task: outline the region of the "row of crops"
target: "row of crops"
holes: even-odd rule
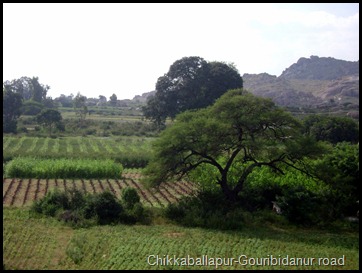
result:
[[[73,159],[110,159],[122,164],[124,168],[142,168],[148,163],[150,156],[149,152],[152,138],[130,137],[115,138],[85,137],[43,138],[35,137],[23,137],[3,136],[3,161],[7,162],[12,159],[18,157],[32,157],[52,159],[58,159],[62,158]]]
[[[146,189],[139,181],[141,175],[136,173],[126,173],[119,179],[29,179],[7,178],[3,178],[3,206],[13,206],[18,207],[30,205],[35,201],[44,197],[47,193],[56,189],[62,191],[72,189],[76,189],[85,193],[100,193],[105,191],[109,191],[119,198],[121,198],[122,189],[129,187],[136,189],[144,205],[152,207],[164,207],[171,203],[176,202],[183,196],[192,194],[197,189],[190,182],[180,181],[176,183],[163,182],[159,188]]]

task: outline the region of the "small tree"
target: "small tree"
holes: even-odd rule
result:
[[[282,165],[286,165],[305,172],[304,158],[320,154],[321,149],[313,139],[302,135],[299,122],[290,114],[277,107],[270,99],[257,97],[241,89],[229,91],[217,100],[215,104],[207,108],[195,111],[187,111],[177,116],[174,124],[164,130],[154,144],[154,158],[146,168],[145,173],[147,177],[146,181],[152,185],[156,185],[173,178],[180,178],[204,164],[211,165],[216,171],[215,181],[221,188],[226,198],[232,201],[236,201],[249,175],[258,167],[266,166],[283,175]],[[232,178],[229,173],[231,169],[235,170]]]
[[[49,132],[49,134],[50,136],[52,132],[52,128],[58,124],[62,121],[62,117],[60,112],[56,110],[52,109],[43,109],[37,116],[36,118],[38,123],[43,126],[48,128]]]
[[[83,126],[86,116],[87,112],[88,114],[88,109],[86,105],[86,97],[82,95],[78,92],[77,96],[74,98],[73,105],[75,111],[79,118],[79,122],[80,126]]]
[[[133,208],[135,204],[140,202],[140,198],[136,189],[128,187],[122,191],[122,200],[126,208],[131,209]]]
[[[117,96],[114,94],[113,93],[111,97],[110,95],[110,105],[112,106],[116,106],[117,102]]]

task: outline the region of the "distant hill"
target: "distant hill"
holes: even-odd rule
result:
[[[324,57],[312,56],[309,58],[300,58],[297,63],[293,64],[288,68],[284,70],[280,77],[286,79],[319,80],[336,80],[344,76],[355,75],[359,75],[359,61],[355,62],[340,60],[329,57]]]
[[[311,56],[309,59],[305,58],[301,58],[284,71],[279,77],[265,73],[257,74],[245,74],[242,76],[244,81],[244,88],[256,95],[271,98],[277,105],[292,107],[314,107],[331,104],[347,105],[354,110],[359,107],[359,61],[354,62],[339,60],[329,57],[328,58],[315,56]]]

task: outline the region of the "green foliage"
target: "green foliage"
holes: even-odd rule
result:
[[[359,200],[360,187],[359,172],[359,144],[353,144],[346,142],[341,142],[331,148],[330,152],[321,159],[314,161],[314,172],[316,176],[330,186],[333,191],[333,195],[337,202],[334,204],[339,207],[339,212],[348,215],[354,215],[357,210],[356,201]]]
[[[78,92],[77,96],[74,98],[73,103],[73,107],[79,119],[79,126],[82,127],[84,126],[84,122],[86,117],[87,112],[88,114],[88,109],[86,105],[86,97],[82,95]]]
[[[84,234],[78,234],[80,235],[73,236],[68,245],[67,244],[66,252],[67,256],[76,264],[79,264],[83,259],[86,254],[85,252],[85,248],[87,241],[87,239]]]
[[[128,204],[128,206],[123,207],[122,203],[113,193],[106,191],[94,194],[87,194],[75,189],[67,189],[66,191],[61,192],[57,190],[48,192],[43,198],[34,202],[31,207],[31,211],[49,216],[56,217],[60,220],[76,228],[79,227],[87,227],[95,225],[101,225],[119,223],[133,224],[139,222],[146,224],[150,222],[149,215],[140,202],[135,202],[135,195],[131,194],[134,198],[123,198],[130,203],[126,203],[123,199],[123,203]],[[130,193],[133,191],[127,191]]]
[[[336,191],[332,185],[321,180],[314,178],[295,169],[288,167],[283,168],[284,176],[276,172],[266,166],[259,168],[249,175],[243,189],[240,193],[240,205],[242,209],[255,213],[262,210],[272,210],[272,202],[276,201],[283,211],[280,217],[284,218],[291,223],[306,226],[316,225],[321,226],[329,225],[334,221],[338,220],[344,215],[350,215],[357,212],[356,199],[351,197],[351,192]],[[216,193],[220,190],[214,182],[218,172],[211,166],[204,165],[191,173],[190,179],[199,185],[203,191],[211,191]],[[181,205],[171,205],[169,209],[171,219],[179,220],[185,218],[185,211]],[[231,171],[229,174],[231,182],[237,180],[237,175]],[[348,186],[345,184],[340,184],[341,188],[347,190]],[[332,153],[325,155],[325,158],[331,157]],[[330,173],[338,177],[337,173]],[[310,159],[311,164],[316,162]],[[326,170],[319,169],[322,173]],[[352,163],[350,168],[354,168]],[[349,153],[345,153],[345,157]],[[343,175],[342,171],[339,175]]]
[[[121,215],[123,211],[123,208],[121,204],[117,199],[115,195],[108,191],[107,191],[94,195],[90,195],[88,199],[84,209],[84,213],[86,218],[91,218],[95,217],[98,224],[109,224],[113,222],[117,222],[120,221]]]
[[[55,139],[34,137],[21,137],[3,136],[3,157],[7,161],[17,157],[33,157],[47,159],[60,159],[64,158],[71,159],[86,159],[109,160],[113,160],[126,168],[138,168],[146,166],[151,156],[149,151],[152,138],[127,137],[107,138],[79,137],[70,137],[64,138],[60,137]],[[23,146],[23,139],[29,140],[29,144]],[[6,144],[8,141],[9,145]]]
[[[161,132],[160,136],[154,143],[153,149],[154,153],[151,161],[144,171],[150,185],[155,185],[174,178],[179,178],[204,165],[210,165],[212,169],[211,173],[216,175],[210,180],[219,185],[227,198],[236,201],[246,182],[249,175],[262,166],[268,167],[276,172],[283,173],[283,167],[288,165],[303,171],[307,171],[306,159],[320,155],[324,148],[312,138],[303,136],[300,131],[300,123],[288,113],[275,105],[271,100],[254,96],[241,89],[235,89],[227,92],[210,107],[194,111],[187,111],[178,115],[174,124]]]
[[[55,190],[55,191],[50,192],[41,199],[40,200],[36,200],[32,205],[32,210],[38,213],[44,214],[45,215],[54,217],[59,210],[68,209],[69,207],[69,200],[68,196],[66,192],[60,192],[59,190]]]
[[[17,129],[17,120],[21,113],[22,99],[21,95],[5,88],[3,90],[3,133],[16,133]]]
[[[282,196],[277,196],[276,199],[277,203],[281,209],[283,214],[290,222],[306,226],[310,226],[315,225],[324,221],[330,221],[329,217],[330,215],[329,211],[331,206],[330,201],[325,199],[323,194],[319,194],[308,191],[305,187],[301,186],[295,187],[288,187],[282,194]]]
[[[151,222],[151,219],[149,214],[145,209],[140,201],[140,197],[136,189],[130,187],[126,187],[126,188],[122,190],[121,199],[123,205],[125,209],[125,213],[123,215],[123,219],[125,223],[133,224],[134,223],[139,222],[143,224],[147,224]]]
[[[127,209],[132,209],[135,205],[135,204],[140,202],[140,197],[136,189],[135,188],[127,187],[126,188],[122,190],[122,199],[123,203]]]
[[[39,102],[32,100],[25,100],[23,104],[21,109],[22,113],[22,115],[29,115],[34,116],[38,114],[43,110],[44,106]]]
[[[218,192],[201,191],[195,196],[190,196],[184,197],[177,203],[169,204],[165,210],[165,216],[170,219],[182,225],[192,227],[200,227],[225,230],[239,229],[242,228],[244,221],[244,213],[240,206],[230,203],[220,191]]]
[[[348,117],[324,116],[318,115],[310,115],[303,120],[304,128],[304,132],[316,138],[317,140],[330,142],[334,144],[345,141],[348,142],[357,143],[359,140],[359,130],[358,123],[353,120],[352,118]]]
[[[243,88],[243,81],[237,70],[234,66],[219,62],[207,62],[202,58],[194,56],[183,58],[174,62],[170,67],[169,71],[163,76],[159,77],[156,84],[156,94],[147,101],[147,105],[143,107],[143,112],[146,118],[151,119],[160,126],[163,125],[167,117],[175,118],[176,115],[186,110],[203,108],[211,104],[229,89],[239,88]]]
[[[50,87],[46,85],[40,84],[39,79],[38,77],[21,77],[21,78],[3,82],[3,85],[6,90],[19,94],[24,100],[32,100],[41,103],[46,97],[47,92],[50,88]]]
[[[59,111],[52,109],[44,109],[36,116],[37,122],[45,127],[48,127],[49,131],[49,135],[51,135],[52,126],[61,123],[62,119],[61,113]],[[60,127],[60,125],[57,126]]]
[[[11,160],[5,167],[5,177],[30,178],[81,178],[85,179],[96,178],[120,178],[123,170],[122,165],[111,160],[72,159],[46,159],[34,158],[18,157]]]

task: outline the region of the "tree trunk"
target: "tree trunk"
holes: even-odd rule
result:
[[[255,162],[246,168],[239,179],[239,180],[236,186],[232,189],[228,186],[227,176],[227,172],[222,173],[222,177],[219,181],[219,183],[225,196],[229,201],[234,202],[238,201],[240,199],[239,198],[238,194],[242,191],[244,183],[245,182],[248,175],[252,172],[255,167],[259,167],[262,165],[259,163]]]
[[[219,182],[219,183],[221,187],[222,191],[224,194],[227,200],[228,200],[234,203],[235,202],[238,200],[238,195],[239,191],[236,191],[234,188],[233,190],[229,188],[226,177],[223,177]]]

